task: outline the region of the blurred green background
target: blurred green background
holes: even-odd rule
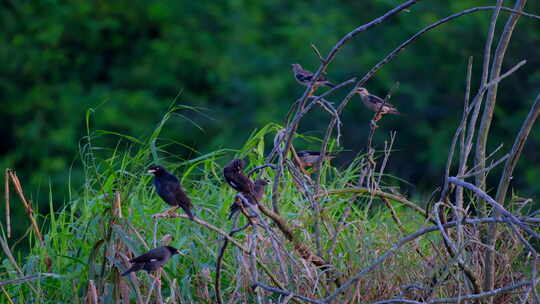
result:
[[[75,192],[83,182],[82,165],[78,155],[82,139],[87,134],[86,113],[91,108],[90,127],[140,137],[148,136],[176,97],[176,103],[199,107],[201,111],[180,111],[178,117],[168,122],[163,138],[190,146],[194,151],[180,145],[170,145],[170,152],[188,159],[221,148],[238,148],[253,130],[270,122],[282,123],[289,107],[305,90],[293,80],[289,65],[296,62],[313,71],[320,64],[309,44],[315,44],[324,56],[344,34],[402,3],[395,0],[361,1],[141,1],[52,1],[2,0],[0,4],[0,128],[0,168],[15,168],[30,198],[46,210],[50,190],[56,207],[66,201],[70,183]],[[397,81],[401,84],[391,100],[406,116],[386,118],[381,122],[376,141],[380,148],[391,130],[397,130],[397,139],[388,172],[412,184],[402,186],[405,192],[428,195],[439,182],[450,141],[461,115],[467,58],[474,55],[473,93],[478,86],[484,41],[491,12],[477,12],[441,26],[425,35],[374,76],[366,85],[371,92],[383,97]],[[455,0],[451,1],[422,1],[409,10],[356,37],[343,48],[328,70],[328,77],[337,82],[361,76],[395,47],[422,28],[450,14],[476,6],[493,5],[494,1]],[[489,150],[504,142],[503,153],[508,150],[534,98],[540,92],[540,21],[521,17],[507,53],[503,71],[526,58],[529,63],[500,85]],[[371,116],[356,97],[343,114],[343,148],[347,151],[334,164],[343,165],[364,149]],[[514,179],[521,195],[530,196],[540,193],[538,160],[539,132],[533,132]],[[303,121],[299,131],[322,138],[328,119],[327,113],[316,110]],[[15,208],[16,233],[20,236],[28,225],[20,207]],[[526,12],[540,14],[540,1],[528,1]],[[102,145],[113,149],[118,139],[110,136]],[[497,30],[501,29],[509,14],[501,13]],[[345,91],[331,97],[330,101],[339,102]]]

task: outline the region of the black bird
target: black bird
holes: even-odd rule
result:
[[[314,75],[315,74],[307,70],[303,69],[301,65],[296,63],[297,64],[292,64],[292,70],[295,78],[297,82],[305,86],[308,86],[312,79]],[[334,84],[327,80],[325,76],[321,75],[320,75],[318,79],[315,81],[314,87],[325,86],[332,87],[336,86]]]
[[[140,270],[144,270],[148,272],[153,272],[161,268],[169,259],[172,256],[180,253],[176,248],[169,246],[164,246],[153,249],[146,253],[130,260],[133,265],[121,275],[126,276],[132,272],[136,272]]]
[[[171,174],[163,167],[159,165],[153,165],[149,167],[148,172],[154,174],[154,179],[153,181],[156,188],[156,191],[161,198],[169,205],[174,207],[162,213],[154,215],[154,217],[165,216],[179,207],[181,207],[192,221],[194,218],[191,211],[192,205],[191,201],[181,187],[178,178]]]
[[[298,151],[297,154],[298,157],[301,162],[301,164],[300,164],[303,168],[308,167],[312,167],[316,164],[318,159],[320,155],[320,151],[314,151],[304,150],[302,151]],[[334,158],[338,155],[334,154],[327,154],[323,157],[323,161],[329,160]]]
[[[245,164],[242,159],[233,159],[228,165],[224,167],[223,173],[226,181],[232,188],[239,192],[251,195],[255,195],[253,182],[243,173],[244,168]]]
[[[257,179],[254,183],[255,200],[253,200],[252,196],[246,195],[248,196],[245,196],[249,203],[253,205],[255,205],[261,200],[264,193],[264,189],[267,184],[268,186],[268,181],[264,179]],[[230,220],[233,216],[234,214],[240,210],[243,203],[243,201],[240,196],[240,194],[239,194],[235,196],[235,199],[233,203],[230,207],[230,213],[228,219]]]

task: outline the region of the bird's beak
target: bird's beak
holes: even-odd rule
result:
[[[156,170],[154,169],[149,169],[147,172],[152,174],[156,172]]]

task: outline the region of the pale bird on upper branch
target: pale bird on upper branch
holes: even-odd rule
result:
[[[301,150],[303,151],[297,151],[297,155],[299,160],[300,160],[302,168],[314,167],[316,164],[318,160],[320,155],[320,151]],[[328,154],[328,153],[323,157],[323,161],[330,160],[336,157],[338,155],[336,154]]]
[[[312,80],[314,75],[315,74],[311,72],[302,68],[303,67],[299,64],[295,63],[296,64],[292,64],[292,70],[295,78],[297,82],[307,87]],[[314,84],[314,87],[326,86],[330,87],[334,87],[335,85],[328,80],[325,76],[321,75],[317,78],[317,79]]]
[[[367,89],[361,87],[356,90],[356,93],[360,95],[364,105],[369,109],[376,113],[378,113],[382,115],[387,114],[392,114],[399,115],[401,114],[396,107],[391,104],[387,103],[381,98],[369,93]]]

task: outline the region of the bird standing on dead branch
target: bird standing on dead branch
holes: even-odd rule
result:
[[[158,194],[165,202],[174,207],[164,212],[152,216],[155,217],[167,216],[179,207],[183,209],[192,221],[194,219],[193,215],[191,211],[192,205],[191,201],[180,185],[178,178],[171,174],[163,167],[159,165],[153,165],[148,168],[148,173],[152,173],[154,176],[153,182]]]
[[[298,151],[297,154],[299,161],[301,162],[300,165],[303,169],[307,167],[311,167],[315,166],[320,155],[320,151],[316,151],[302,150],[303,151]],[[331,160],[337,156],[336,154],[326,154],[323,158],[322,162],[323,161]]]
[[[228,165],[224,167],[223,173],[226,181],[234,190],[251,195],[255,195],[254,184],[243,172],[245,165],[244,161],[241,159],[233,159]]]
[[[312,80],[314,75],[315,74],[311,72],[302,68],[303,67],[299,64],[292,64],[292,70],[295,78],[297,82],[307,87]],[[314,88],[322,86],[334,87],[335,85],[326,79],[326,77],[322,75],[320,75],[314,84]]]
[[[389,114],[402,115],[396,108],[396,107],[388,103],[383,99],[377,96],[370,94],[366,88],[360,87],[354,92],[359,94],[364,104],[368,109],[372,110],[375,114],[371,122],[373,130],[377,128],[377,123],[385,114]]]
[[[252,196],[248,195],[244,196],[248,203],[255,205],[262,199],[264,193],[264,189],[267,184],[268,186],[268,181],[264,179],[257,179],[254,183],[255,201]],[[245,209],[248,207],[244,205],[244,202],[241,197],[241,194],[237,194],[233,203],[230,207],[230,213],[228,219],[230,220],[236,212],[242,209],[243,205]]]
[[[132,259],[130,261],[133,265],[122,274],[123,277],[133,272],[136,272],[140,270],[144,270],[148,272],[153,272],[159,270],[172,256],[180,253],[176,248],[169,246],[164,246],[153,249],[146,253]],[[156,274],[156,280],[159,280],[158,276]]]
[[[381,115],[388,114],[392,114],[399,115],[401,114],[396,107],[391,104],[387,103],[381,98],[377,96],[370,94],[367,89],[361,87],[356,90],[356,93],[360,95],[364,105],[369,109],[376,113],[380,113]]]

